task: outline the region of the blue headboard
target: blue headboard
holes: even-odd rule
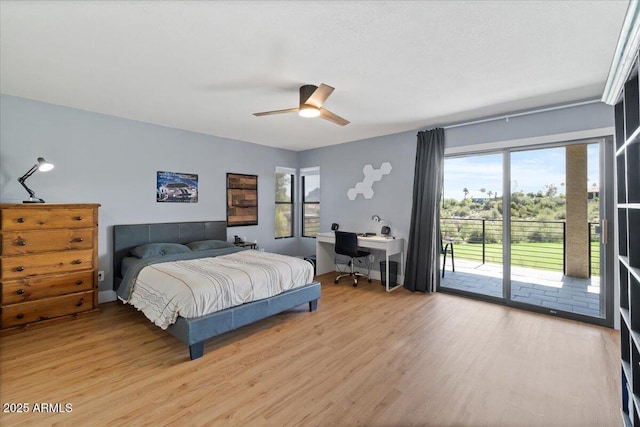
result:
[[[200,240],[227,240],[227,226],[226,221],[200,221],[198,222],[184,222],[118,225],[113,226],[113,261],[114,289],[118,288],[120,281],[121,264],[124,257],[129,256],[130,248],[149,243],[179,243],[184,244]]]

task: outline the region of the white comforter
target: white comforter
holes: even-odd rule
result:
[[[249,302],[267,298],[289,290],[311,283],[313,279],[313,268],[310,263],[300,258],[251,250],[247,250],[217,257],[159,263],[144,267],[138,275],[129,302],[144,313],[150,320],[163,329],[174,323],[178,316],[193,318]]]

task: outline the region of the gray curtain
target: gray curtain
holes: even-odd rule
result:
[[[404,287],[412,291],[434,292],[439,284],[440,276],[439,271],[440,267],[439,204],[441,196],[443,179],[444,142],[444,129],[438,128],[428,131],[422,131],[417,134],[417,147],[414,177],[413,202],[407,256],[406,270]]]

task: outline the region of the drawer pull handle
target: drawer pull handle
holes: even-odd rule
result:
[[[79,221],[83,220],[82,219],[82,216],[76,216],[75,215],[74,220]]]
[[[17,320],[18,319],[20,319],[24,318],[24,314],[22,313],[20,313],[16,315]]]
[[[23,295],[25,293],[24,289],[19,289],[15,292],[19,295]]]
[[[73,261],[72,260],[72,264],[81,264],[82,262],[82,260],[78,259]]]
[[[82,242],[85,240],[81,237],[77,237],[79,238],[75,238],[71,241],[74,242]]]
[[[19,239],[17,242],[18,245],[21,246],[25,246],[26,244],[26,240],[22,239]]]
[[[20,223],[24,223],[25,221],[25,219],[21,217],[22,218],[17,218],[17,222]]]
[[[77,285],[79,285],[83,284],[83,280],[78,280],[74,283]]]
[[[82,306],[83,302],[81,300],[79,301],[75,304],[77,306],[75,307],[79,307]]]
[[[24,267],[23,266],[19,266],[15,269],[20,272],[24,271]]]

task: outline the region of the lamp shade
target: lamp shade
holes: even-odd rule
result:
[[[46,172],[52,170],[55,166],[51,163],[47,162],[44,158],[40,157],[37,159],[38,163],[38,170],[42,172]]]

